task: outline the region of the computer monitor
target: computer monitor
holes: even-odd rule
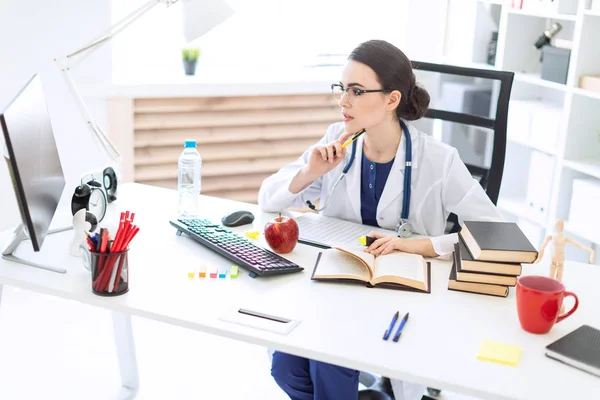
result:
[[[0,125],[4,138],[3,154],[8,166],[9,171],[21,216],[22,223],[15,229],[9,243],[2,251],[3,258],[29,265],[60,272],[66,272],[65,269],[39,265],[22,259],[13,255],[20,242],[29,237],[34,251],[40,251],[56,211],[65,186],[65,180],[46,103],[40,75],[35,74],[24,86],[13,99],[0,113]]]

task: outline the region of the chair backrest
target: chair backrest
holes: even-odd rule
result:
[[[493,132],[493,145],[491,151],[491,161],[489,166],[473,165],[467,162],[465,164],[473,176],[477,178],[492,202],[497,204],[503,173],[507,140],[507,125],[509,102],[514,76],[513,72],[473,68],[416,61],[412,61],[414,70],[436,73],[446,76],[487,80],[494,81],[495,89],[491,93],[497,93],[495,108],[491,106],[489,112],[475,114],[438,109],[434,106],[427,111],[425,118],[460,124],[471,127],[486,128]],[[454,223],[454,227],[449,231],[455,231],[458,227],[458,220],[454,214],[448,220]]]

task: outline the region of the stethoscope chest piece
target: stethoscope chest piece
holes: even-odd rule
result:
[[[413,231],[411,224],[405,220],[400,220],[400,221],[397,225],[397,236],[403,238],[408,238],[412,235]]]

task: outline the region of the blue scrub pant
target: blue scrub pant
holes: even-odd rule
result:
[[[271,373],[276,382],[287,395],[293,400],[353,400],[358,398],[359,371],[329,364],[275,351],[273,355]]]

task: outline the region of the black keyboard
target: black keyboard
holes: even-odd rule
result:
[[[193,239],[212,250],[224,256],[239,266],[249,270],[251,277],[274,275],[297,272],[302,271],[304,268],[284,258],[277,254],[263,248],[256,246],[247,239],[227,229],[220,225],[206,219],[180,219],[176,221],[169,221],[169,223],[177,229],[177,233],[185,232]]]

